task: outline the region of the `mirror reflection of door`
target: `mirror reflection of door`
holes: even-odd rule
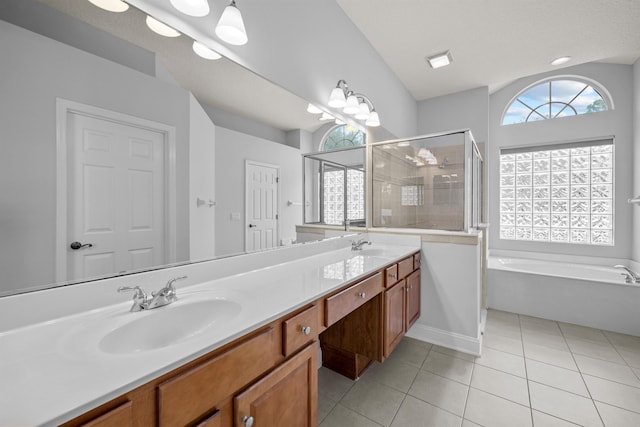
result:
[[[278,184],[279,168],[276,166],[247,161],[246,166],[246,229],[245,250],[249,252],[276,247],[278,238]]]
[[[165,263],[165,217],[164,212],[165,196],[165,136],[162,132],[104,118],[92,117],[69,112],[68,117],[68,156],[67,207],[68,217],[67,262],[68,280],[75,280],[146,268]],[[71,242],[79,242],[84,246],[75,250],[70,247]]]

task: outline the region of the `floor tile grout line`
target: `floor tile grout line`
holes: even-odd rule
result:
[[[527,389],[527,395],[529,403],[529,409],[530,413],[531,425],[534,427],[535,423],[533,416],[533,406],[531,396],[531,392],[529,384],[529,380],[526,353],[524,347],[524,340],[522,340],[522,346],[523,358],[525,373],[525,381]],[[522,323],[519,314],[518,317],[518,323],[520,328],[520,332],[522,336]]]

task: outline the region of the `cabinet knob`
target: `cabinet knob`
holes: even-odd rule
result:
[[[244,416],[242,420],[244,424],[245,427],[252,427],[254,423],[254,419],[252,416],[246,417],[248,416]]]
[[[397,273],[394,273],[391,275],[393,279],[397,279]]]
[[[364,299],[365,297],[366,299],[366,294],[364,292],[360,292],[362,293],[359,293],[360,298]]]
[[[309,326],[302,326],[301,329],[302,333],[306,335],[310,335],[311,331],[311,327]]]

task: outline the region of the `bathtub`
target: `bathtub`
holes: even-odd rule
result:
[[[487,263],[487,306],[491,308],[633,335],[640,336],[640,284],[627,284],[620,270],[612,268],[616,264],[623,264],[631,266],[637,271],[638,264],[627,261],[585,257],[566,257],[543,254],[502,251],[492,251]]]

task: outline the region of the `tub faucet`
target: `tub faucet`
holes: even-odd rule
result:
[[[351,247],[352,251],[358,251],[362,250],[362,246],[366,244],[371,245],[371,242],[364,239],[361,239],[356,242],[352,241],[351,243]]]
[[[615,265],[614,268],[624,269],[625,271],[624,273],[620,273],[625,277],[625,282],[628,283],[640,283],[640,275],[639,275],[632,270],[630,268],[623,265]]]

